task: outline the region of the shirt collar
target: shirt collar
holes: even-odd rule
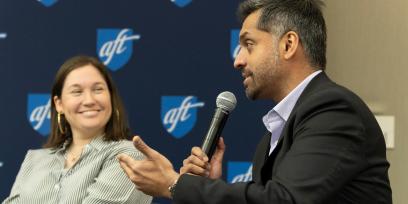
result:
[[[104,135],[105,137],[104,133],[103,135],[97,137],[92,140],[88,145],[93,148],[99,151],[100,150],[105,146],[106,141],[104,141]]]
[[[316,71],[311,74],[306,78],[298,85],[282,100],[271,110],[263,117],[263,120],[266,127],[268,127],[268,121],[271,121],[271,118],[275,118],[279,117],[280,118],[286,122],[288,119],[298,99],[303,91],[313,78],[317,75],[323,71],[319,70],[317,71]]]
[[[93,149],[96,149],[97,151],[101,150],[104,145],[105,141],[104,140],[104,134],[99,136],[98,136],[91,140],[91,142],[84,147],[89,147]],[[67,148],[68,148],[72,141],[71,137],[70,139],[68,139],[60,146],[56,148],[54,148],[50,150],[50,154],[60,153],[61,152],[65,152]]]
[[[293,109],[298,99],[303,91],[313,78],[317,75],[323,71],[319,70],[317,71],[316,71],[311,74],[306,78],[298,85],[282,100],[276,105],[273,109],[281,118],[285,120],[285,122],[288,120],[289,116]]]

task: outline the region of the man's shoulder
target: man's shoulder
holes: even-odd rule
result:
[[[292,115],[296,115],[301,117],[310,118],[310,116],[318,114],[325,112],[327,113],[332,111],[337,112],[347,112],[352,113],[356,116],[359,115],[359,117],[363,115],[366,116],[372,115],[372,114],[368,107],[362,99],[356,94],[352,91],[347,88],[336,83],[332,81],[325,75],[319,77],[319,76],[308,85],[296,103],[294,110]]]
[[[343,86],[338,84],[330,79],[325,73],[322,73],[313,80],[310,83],[306,88],[302,95],[299,99],[299,104],[304,104],[305,102],[307,105],[310,100],[314,103],[341,102],[348,102],[353,103],[364,104],[361,98],[351,90]]]

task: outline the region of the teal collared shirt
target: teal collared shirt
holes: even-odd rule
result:
[[[49,149],[29,150],[21,167],[11,191],[10,196],[3,201],[3,204],[20,203],[40,204],[73,203],[71,204],[82,203],[92,204],[101,203],[130,203],[134,204],[143,203],[151,203],[152,198],[137,190],[135,186],[128,178],[120,166],[116,156],[121,153],[124,153],[131,156],[135,159],[140,160],[145,156],[133,147],[132,142],[124,140],[118,141],[104,141],[101,135],[94,139],[84,147],[82,154],[76,164],[69,169],[64,169],[65,161],[64,155],[69,143],[67,143],[56,149]]]

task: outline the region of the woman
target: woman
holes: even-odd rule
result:
[[[134,184],[128,179],[118,163],[116,156],[121,153],[129,154],[136,159],[142,159],[143,155],[134,148],[131,142],[126,140],[129,135],[129,130],[125,116],[124,109],[117,90],[105,66],[95,58],[84,56],[77,56],[66,61],[61,67],[57,73],[52,89],[53,102],[51,108],[51,133],[43,149],[35,150],[29,150],[18,174],[9,196],[2,204],[17,203],[43,204],[54,203],[151,203],[151,197],[144,194],[136,189]]]

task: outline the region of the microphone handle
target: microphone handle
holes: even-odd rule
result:
[[[205,152],[209,159],[210,161],[212,156],[215,151],[219,138],[223,129],[228,118],[228,112],[225,111],[220,108],[216,108],[215,113],[206,136],[203,142],[201,149]]]

